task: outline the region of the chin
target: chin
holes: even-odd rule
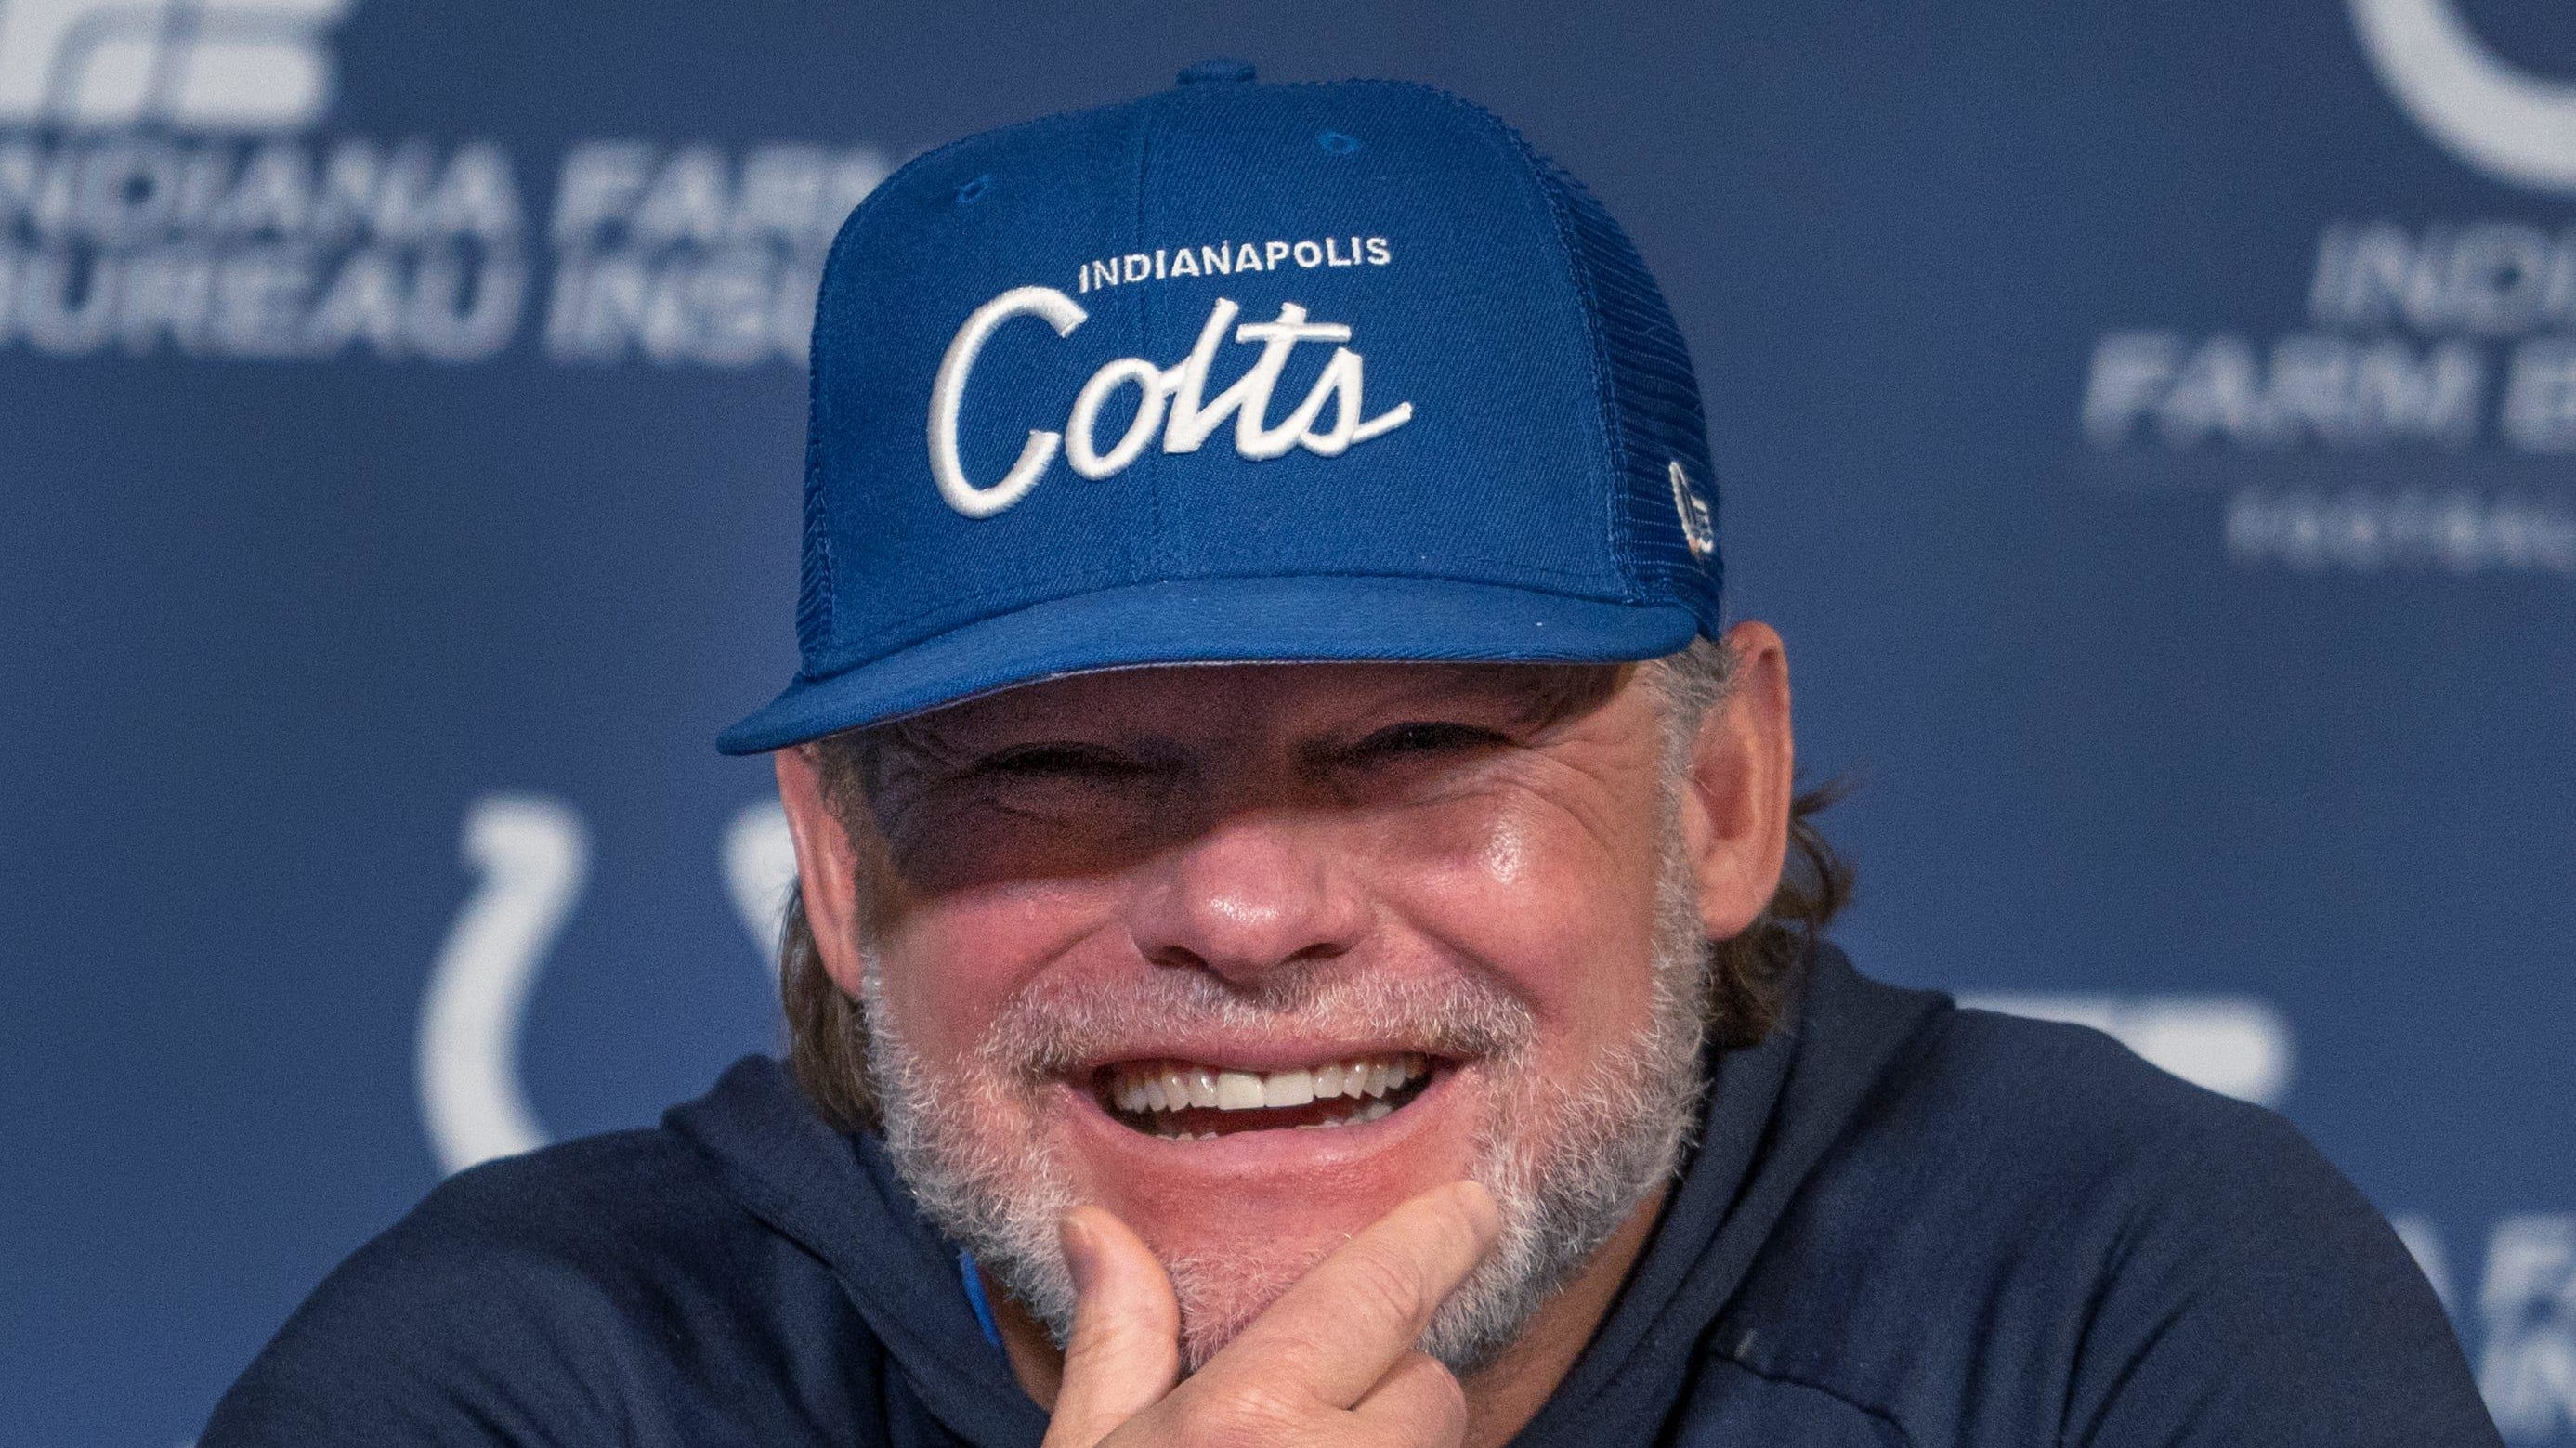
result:
[[[1145,1241],[1170,1272],[1182,1313],[1185,1361],[1195,1369],[1328,1254],[1411,1196],[1474,1174],[1479,1143],[1487,1139],[1484,1067],[1474,1061],[1398,1051],[1375,1061],[1355,1052],[1356,1071],[1275,1070],[1264,1074],[1270,1104],[1254,1108],[1244,1082],[1231,1081],[1225,1109],[1205,1104],[1220,1077],[1181,1062],[1121,1061],[1075,1073],[1052,1088],[1042,1108],[1079,1196],[1110,1209]]]

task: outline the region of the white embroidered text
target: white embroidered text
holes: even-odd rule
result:
[[[1281,270],[1291,265],[1304,269],[1389,265],[1392,260],[1389,239],[1383,236],[1356,236],[1288,239],[1154,249],[1086,261],[1078,268],[1078,294],[1143,281]]]
[[[1187,357],[1166,370],[1135,356],[1116,359],[1099,368],[1078,393],[1063,432],[1032,429],[1009,472],[987,486],[966,478],[957,441],[966,385],[977,357],[992,334],[1014,316],[1036,316],[1067,337],[1088,318],[1084,307],[1051,286],[1024,286],[999,295],[972,313],[949,344],[934,381],[927,424],[931,469],[943,500],[966,518],[988,518],[1014,505],[1037,485],[1060,449],[1077,475],[1098,481],[1134,463],[1159,433],[1165,453],[1193,453],[1232,417],[1235,451],[1248,460],[1276,459],[1299,447],[1328,458],[1404,424],[1413,415],[1410,401],[1364,419],[1362,356],[1346,346],[1352,330],[1343,324],[1308,322],[1305,307],[1284,302],[1275,320],[1234,325],[1239,305],[1220,296]],[[1307,341],[1338,344],[1303,401],[1274,426],[1267,422],[1271,397],[1295,346]],[[1211,365],[1229,333],[1237,343],[1260,345],[1261,352],[1247,372],[1211,400],[1205,396]],[[1135,412],[1118,438],[1103,452],[1095,431],[1100,413],[1121,388],[1133,384],[1140,394]],[[1317,430],[1328,407],[1334,415],[1330,426]]]

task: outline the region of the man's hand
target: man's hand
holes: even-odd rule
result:
[[[1496,1206],[1482,1185],[1460,1181],[1409,1200],[1354,1237],[1302,1278],[1185,1383],[1179,1381],[1178,1310],[1168,1279],[1146,1246],[1108,1211],[1087,1206],[1067,1215],[1062,1237],[1080,1298],[1045,1448],[1227,1448],[1263,1445],[1384,1445],[1388,1448],[1429,1448],[1460,1443],[1467,1419],[1463,1390],[1443,1365],[1412,1348],[1435,1310],[1493,1245],[1499,1230]]]

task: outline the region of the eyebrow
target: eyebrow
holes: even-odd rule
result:
[[[1397,706],[1446,687],[1482,699],[1503,699],[1514,704],[1511,721],[1524,728],[1543,729],[1583,715],[1607,701],[1625,682],[1636,664],[1460,662],[1436,665],[1439,679],[1395,697]],[[821,743],[829,772],[864,795],[874,795],[886,782],[892,765],[972,752],[970,747],[941,744],[934,714],[913,716],[826,737]]]
[[[1471,692],[1489,695],[1518,695],[1520,705],[1513,718],[1524,727],[1546,728],[1586,713],[1607,701],[1625,682],[1634,664],[1548,663],[1454,664],[1443,668],[1449,676],[1471,686]]]

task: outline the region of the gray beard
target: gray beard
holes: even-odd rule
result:
[[[968,1060],[936,1067],[911,1048],[885,1004],[876,952],[869,951],[863,983],[869,1066],[889,1155],[932,1223],[967,1250],[1062,1345],[1070,1335],[1076,1298],[1056,1229],[1077,1200],[1055,1145],[1036,1127],[1035,1092],[1056,1073],[1141,1022],[1296,1021],[1328,1037],[1337,1022],[1395,1032],[1441,1054],[1481,1060],[1486,1101],[1471,1174],[1492,1192],[1501,1211],[1499,1244],[1437,1311],[1417,1346],[1463,1376],[1492,1364],[1520,1337],[1530,1320],[1676,1170],[1701,1109],[1703,1016],[1710,952],[1697,915],[1695,878],[1681,842],[1677,795],[1668,794],[1663,813],[1650,1020],[1636,1038],[1597,1057],[1571,1089],[1548,1082],[1531,1066],[1533,1023],[1525,1006],[1481,978],[1399,986],[1362,977],[1287,974],[1255,996],[1199,973],[1159,975],[1149,989],[1116,1003],[1031,991],[1007,1004]],[[1165,1262],[1181,1312],[1183,1361],[1193,1372],[1314,1263],[1269,1261],[1250,1254],[1199,1254]]]

